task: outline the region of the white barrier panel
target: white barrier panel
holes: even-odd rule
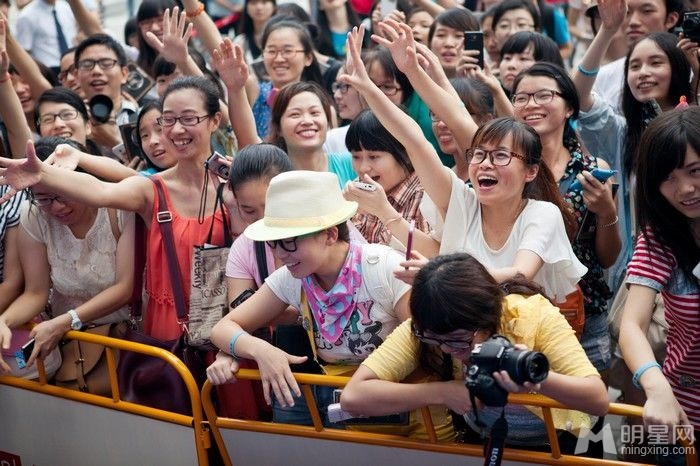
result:
[[[417,450],[330,440],[220,428],[220,432],[225,443],[232,462],[236,466],[287,466],[292,465],[315,466],[357,466],[363,464],[378,465],[425,466],[480,466],[484,464],[484,458],[444,453],[429,452]],[[526,463],[503,460],[502,466],[524,466]]]
[[[111,466],[142,465],[192,466],[198,463],[192,428],[164,422],[128,413],[73,401],[0,384],[0,466],[62,466],[91,465]]]

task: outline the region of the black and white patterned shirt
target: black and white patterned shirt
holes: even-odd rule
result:
[[[5,246],[5,234],[8,229],[19,224],[20,212],[20,207],[22,203],[27,197],[25,191],[21,191],[15,195],[6,202],[0,205],[0,281],[2,281],[4,268]],[[0,186],[0,198],[6,193],[9,188],[8,186]]]

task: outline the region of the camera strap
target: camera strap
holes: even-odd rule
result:
[[[503,455],[504,446],[508,431],[508,427],[503,408],[500,416],[496,421],[491,428],[489,438],[484,448],[485,461],[483,466],[499,466],[501,463]]]

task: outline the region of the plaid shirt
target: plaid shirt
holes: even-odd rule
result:
[[[419,208],[423,195],[424,191],[416,174],[414,173],[407,178],[388,193],[387,196],[389,202],[403,218],[408,220],[415,219],[416,224],[416,228],[424,232],[429,232],[429,225],[422,215]],[[369,243],[389,244],[392,234],[375,215],[362,213],[358,212],[352,219],[353,223]]]

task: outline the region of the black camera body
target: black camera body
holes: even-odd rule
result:
[[[114,105],[112,100],[109,96],[101,94],[97,94],[89,100],[88,106],[92,120],[99,124],[106,124],[110,119]]]
[[[682,24],[682,31],[684,36],[694,42],[700,43],[700,11],[685,12]]]
[[[471,354],[466,385],[469,391],[486,405],[494,407],[501,407],[507,405],[508,392],[499,385],[492,375],[496,371],[505,370],[513,381],[520,385],[526,382],[539,383],[546,379],[549,371],[549,364],[545,355],[539,352],[515,349],[507,338],[501,335],[494,335],[490,339],[475,347]]]

